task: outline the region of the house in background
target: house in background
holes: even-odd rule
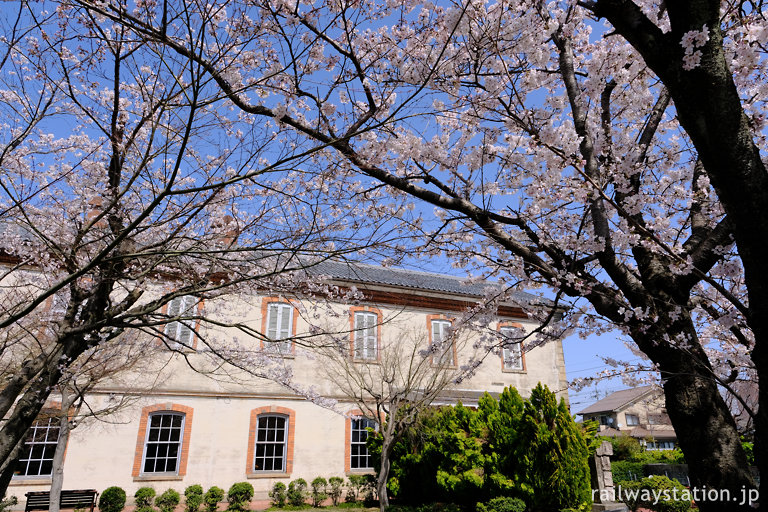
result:
[[[648,385],[614,392],[583,410],[577,413],[582,416],[584,421],[593,420],[598,422],[600,435],[611,437],[626,435],[638,439],[647,450],[670,450],[676,448],[677,438],[666,410],[663,391],[656,386]]]
[[[363,418],[352,399],[340,393],[328,377],[321,357],[304,357],[306,350],[296,341],[314,331],[310,321],[325,321],[345,346],[349,366],[376,368],[385,346],[402,346],[405,354],[424,353],[431,342],[449,335],[455,318],[482,299],[493,283],[469,282],[454,277],[367,265],[327,262],[318,269],[335,287],[359,290],[365,297],[352,303],[335,302],[313,311],[303,298],[266,290],[252,296],[205,301],[182,296],[168,305],[168,314],[201,307],[212,317],[219,311],[276,341],[268,344],[251,337],[237,341],[240,350],[257,355],[266,351],[292,373],[295,384],[338,402],[333,411],[278,383],[234,371],[232,380],[214,379],[192,368],[206,368],[205,344],[198,340],[218,337],[225,344],[236,335],[224,329],[172,322],[165,327],[165,334],[183,345],[176,353],[163,349],[168,357],[158,361],[156,374],[146,370],[138,378],[153,382],[149,391],[124,386],[125,379],[102,383],[87,397],[93,407],[104,407],[126,395],[134,400],[108,421],[86,421],[73,430],[67,446],[64,467],[64,489],[103,489],[114,484],[125,489],[129,497],[141,486],[153,486],[159,493],[170,487],[182,492],[190,484],[228,488],[233,482],[249,481],[254,485],[257,499],[263,499],[276,482],[373,472],[365,441],[375,418]],[[485,391],[497,396],[506,386],[516,387],[524,397],[540,382],[567,399],[564,357],[559,339],[527,351],[515,343],[500,351],[488,352],[473,375],[447,390],[436,402],[474,404]],[[22,498],[27,491],[48,490],[58,427],[52,419],[40,417],[29,433],[8,492]],[[469,332],[463,340],[430,355],[431,364],[460,368],[470,362],[479,334]],[[496,319],[488,328],[504,333],[509,328],[529,332],[538,325],[511,301],[498,307]],[[527,302],[533,297],[522,292],[515,299]],[[408,342],[417,345],[418,350],[409,352]],[[57,408],[53,396],[48,409]]]

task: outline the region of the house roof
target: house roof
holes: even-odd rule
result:
[[[474,297],[485,297],[489,291],[497,290],[502,292],[503,288],[500,283],[492,281],[473,280],[453,276],[399,268],[384,267],[359,263],[328,260],[317,264],[309,270],[312,274],[324,275],[334,280],[356,283],[389,286]],[[518,291],[512,291],[512,301],[527,304],[549,304],[546,300],[529,293]]]
[[[616,412],[622,409],[622,408],[654,391],[655,387],[651,385],[644,386],[618,391],[611,394],[602,399],[576,414],[582,415],[604,412]]]

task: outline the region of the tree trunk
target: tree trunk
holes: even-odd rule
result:
[[[70,394],[66,385],[60,385],[61,399],[61,407],[59,419],[60,423],[58,440],[53,459],[52,478],[50,490],[49,512],[60,512],[60,498],[63,485],[63,468],[64,456],[70,433],[70,420],[69,416],[70,410],[74,402],[74,394]]]
[[[395,440],[396,430],[395,422],[391,417],[383,432],[383,438],[381,452],[381,460],[376,485],[380,508],[380,512],[384,512],[389,505],[387,488],[387,484],[390,467],[390,459]]]
[[[643,351],[659,365],[666,401],[666,408],[688,465],[692,489],[708,490],[713,489],[729,493],[730,497],[725,503],[721,500],[698,500],[697,504],[701,512],[754,510],[746,504],[740,504],[745,489],[755,489],[755,483],[748,468],[746,458],[732,414],[718,388],[706,354],[696,338],[693,326],[687,318],[670,325],[660,324],[653,332],[633,333],[633,337]],[[684,339],[692,340],[684,350],[668,339]],[[664,340],[665,332],[670,338]]]
[[[12,451],[9,458],[11,463],[6,465],[0,474],[0,492],[0,500],[4,500],[7,496],[6,492],[14,473],[14,466],[13,462],[17,460],[24,445],[24,438],[22,438],[17,444]]]

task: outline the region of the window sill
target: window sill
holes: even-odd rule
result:
[[[375,475],[375,470],[372,468],[368,468],[364,469],[352,469],[345,472],[346,477],[347,476],[354,475]]]
[[[525,369],[502,369],[502,372],[505,373],[523,374],[527,373]]]
[[[183,480],[184,476],[182,475],[140,475],[132,478],[134,482],[155,481],[179,481]]]
[[[52,484],[52,480],[50,476],[38,477],[13,476],[8,486],[29,486],[34,485],[49,486]]]
[[[380,364],[380,360],[378,358],[376,359],[353,358],[353,363],[358,364]]]
[[[248,473],[246,476],[247,479],[254,479],[275,478],[290,478],[290,474],[282,472],[265,472],[263,473]]]

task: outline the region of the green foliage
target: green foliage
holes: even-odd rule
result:
[[[203,499],[205,506],[205,512],[216,512],[218,507],[219,502],[223,500],[225,494],[224,490],[216,486],[212,486],[205,494]]]
[[[346,497],[346,502],[355,503],[362,501],[363,495],[363,491],[366,485],[366,481],[364,475],[353,475],[348,476],[349,481],[347,487],[348,489]]]
[[[125,506],[126,500],[126,493],[121,487],[113,486],[104,490],[99,497],[98,507],[101,512],[121,512]]]
[[[173,512],[178,504],[180,503],[180,494],[176,491],[172,489],[168,489],[157,497],[155,501],[156,505],[160,508],[161,512]]]
[[[645,478],[636,482],[623,482],[618,490],[618,498],[625,503],[633,511],[640,507],[649,508],[657,512],[685,512],[691,509],[691,498],[688,490],[681,483],[659,475]]]
[[[249,510],[250,501],[254,495],[254,487],[248,482],[237,482],[231,486],[227,494],[227,501],[229,502],[228,511],[236,512]]]
[[[0,512],[4,512],[10,509],[18,504],[18,498],[12,495],[12,496],[0,500]]]
[[[319,476],[312,480],[311,485],[311,493],[312,503],[313,507],[319,507],[324,500],[328,498],[326,490],[328,482],[324,477]]]
[[[294,506],[300,506],[304,505],[307,497],[307,483],[304,479],[300,478],[289,483],[287,493],[287,498],[290,504]]]
[[[613,447],[613,455],[612,459],[615,461],[623,461],[630,460],[639,455],[643,450],[643,448],[638,440],[625,434],[611,438],[602,438],[600,439],[610,441]]]
[[[187,512],[198,512],[203,502],[203,489],[201,485],[197,484],[194,484],[187,487],[184,492]]]
[[[477,503],[476,508],[477,512],[525,512],[526,508],[526,505],[524,501],[518,498],[500,497],[492,499],[485,503]]]
[[[633,462],[638,462],[646,464],[658,463],[673,464],[684,464],[685,462],[684,455],[680,449],[673,450],[643,450],[626,460]]]
[[[330,486],[328,493],[332,501],[333,506],[337,506],[341,496],[342,492],[342,488],[344,480],[340,477],[334,476],[327,479]]]
[[[742,446],[747,457],[747,461],[749,465],[755,465],[754,450],[754,443],[745,441],[742,441]]]
[[[286,485],[281,482],[276,482],[272,488],[269,492],[269,496],[272,500],[272,502],[275,507],[282,508],[285,506],[287,496],[286,491]]]
[[[591,501],[588,460],[589,450],[585,434],[570,415],[565,404],[544,386],[538,385],[526,401],[512,388],[505,389],[498,401],[487,394],[480,399],[476,411],[460,405],[431,410],[421,416],[416,424],[393,448],[390,476],[388,487],[391,493],[403,503],[421,503],[426,499],[439,502],[450,502],[470,506],[497,496],[517,497],[524,500],[532,511],[550,511],[570,507],[581,508]]]
[[[621,461],[612,462],[611,466],[614,482],[623,482],[639,480],[643,478],[643,463],[620,460]]]
[[[152,510],[152,504],[156,494],[155,490],[151,487],[140,487],[136,492],[134,496],[137,509],[148,509]]]

